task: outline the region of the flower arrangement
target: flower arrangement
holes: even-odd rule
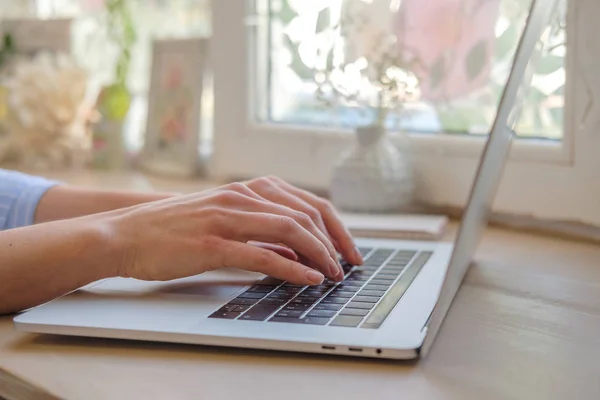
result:
[[[13,72],[7,77],[5,81],[7,105],[6,123],[8,134],[2,146],[2,158],[8,158],[31,167],[81,166],[86,163],[89,152],[90,136],[89,123],[91,106],[86,100],[88,89],[88,79],[87,72],[78,66],[71,56],[58,53],[40,53],[30,59],[26,58],[18,60]]]
[[[419,60],[413,57],[408,58],[397,45],[395,35],[381,23],[381,19],[389,18],[389,10],[384,9],[390,2],[380,1],[369,3],[358,0],[347,0],[339,23],[329,26],[330,40],[328,47],[318,49],[317,65],[315,69],[314,80],[317,85],[316,96],[322,103],[329,107],[345,106],[353,108],[367,120],[369,125],[385,128],[388,117],[393,114],[399,119],[407,110],[407,105],[416,103],[420,98],[420,78],[416,73],[419,69]],[[327,11],[323,9],[321,16]]]

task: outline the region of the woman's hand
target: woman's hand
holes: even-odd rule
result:
[[[337,248],[346,259],[356,264],[363,263],[356,251],[351,238],[329,203],[275,178],[262,178],[244,183],[232,184],[197,194],[172,198],[126,209],[107,214],[113,242],[120,251],[119,275],[145,280],[168,280],[185,277],[220,268],[233,267],[262,273],[298,284],[309,285],[320,284],[325,276],[335,280],[342,280],[343,273],[337,259]],[[309,261],[308,266],[300,263],[285,246]]]

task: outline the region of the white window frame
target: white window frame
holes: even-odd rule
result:
[[[600,49],[595,38],[596,17],[600,14],[600,3],[595,0],[568,0],[567,23],[567,73],[564,138],[562,142],[520,139],[515,140],[493,208],[494,212],[521,215],[542,219],[600,225],[600,108]],[[236,179],[275,174],[295,184],[318,190],[326,190],[333,164],[342,150],[351,145],[352,131],[257,122],[254,104],[261,82],[257,82],[255,53],[252,49],[256,24],[267,23],[252,16],[254,5],[252,1],[220,0],[213,2],[212,62],[214,74],[214,130],[215,150],[211,172],[220,179]],[[417,182],[416,196],[420,203],[433,206],[464,207],[484,143],[486,138],[442,134],[434,135],[413,134],[412,138]]]

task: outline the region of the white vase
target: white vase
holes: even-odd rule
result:
[[[342,156],[334,168],[330,188],[331,201],[339,209],[346,212],[375,213],[382,213],[401,212],[407,209],[412,205],[414,188],[414,182],[408,146],[396,146],[389,140],[384,128],[377,126],[367,126],[356,128],[356,140],[354,146]]]

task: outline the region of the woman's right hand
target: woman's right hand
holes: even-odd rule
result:
[[[243,184],[238,183],[221,187],[210,191],[158,201],[105,214],[102,219],[108,223],[112,242],[119,251],[118,275],[144,280],[156,280],[163,281],[186,277],[221,268],[233,267],[265,274],[300,285],[311,285],[320,284],[325,276],[333,280],[342,280],[343,274],[334,246],[330,240],[308,215],[289,207],[266,200]],[[295,261],[295,257],[286,257],[280,253],[248,242],[256,242],[285,245],[307,260],[313,268]]]

